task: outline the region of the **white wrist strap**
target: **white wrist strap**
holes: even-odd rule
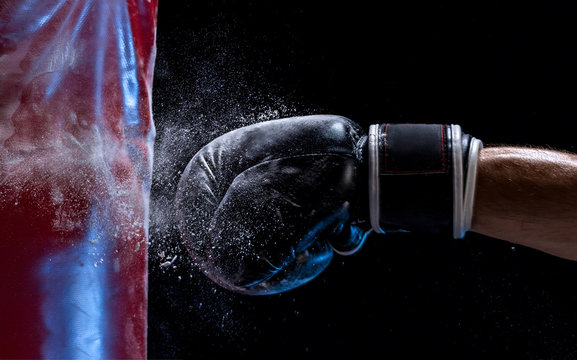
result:
[[[479,153],[483,146],[482,142],[479,139],[473,138],[471,140],[468,159],[468,166],[465,189],[464,200],[464,225],[461,238],[464,237],[465,233],[471,229],[471,226],[473,214],[474,199],[476,186],[477,168]]]
[[[462,141],[461,137],[462,133],[461,129],[459,125],[451,125],[452,152],[453,164],[453,238],[462,238],[462,229],[464,228],[463,199],[463,174]]]
[[[479,151],[482,146],[482,142],[476,138],[472,137],[470,141],[466,179],[466,184],[463,183],[464,176],[463,169],[462,134],[461,129],[459,125],[451,125],[452,144],[453,154],[453,214],[453,238],[460,239],[464,237],[466,232],[470,230],[472,221],[477,169],[478,157]]]
[[[377,233],[384,233],[380,226],[380,192],[379,169],[379,160],[378,137],[379,125],[370,125],[368,139],[368,168],[369,177],[368,181],[369,189],[369,205],[370,223],[373,230]]]

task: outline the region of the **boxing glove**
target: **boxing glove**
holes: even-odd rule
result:
[[[371,126],[368,135],[359,125],[344,117],[328,115],[315,115],[263,122],[235,130],[221,136],[204,147],[192,158],[182,175],[177,189],[176,206],[182,240],[195,262],[206,275],[221,286],[237,292],[249,294],[271,294],[293,289],[313,279],[329,265],[334,252],[346,255],[359,250],[370,232],[405,231],[442,231],[452,226],[454,235],[459,238],[466,230],[465,198],[471,197],[474,184],[470,181],[466,192],[464,180],[468,171],[474,181],[475,159],[481,142],[461,134],[459,126],[441,125],[388,124]]]

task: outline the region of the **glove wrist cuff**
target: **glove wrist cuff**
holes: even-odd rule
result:
[[[375,232],[400,231],[422,231],[435,232],[452,229],[453,238],[462,238],[470,228],[472,215],[478,154],[482,144],[479,140],[462,133],[460,125],[414,124],[381,124],[370,126],[368,140],[369,209],[371,226]]]
[[[384,233],[380,226],[380,192],[379,169],[379,146],[378,142],[379,130],[379,125],[375,124],[369,126],[367,151],[368,155],[368,175],[369,197],[369,215],[371,228],[378,233]]]

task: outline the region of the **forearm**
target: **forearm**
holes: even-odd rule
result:
[[[471,231],[530,247],[567,259],[577,260],[577,155],[541,149],[506,147],[489,147],[482,150],[480,154],[472,230]]]

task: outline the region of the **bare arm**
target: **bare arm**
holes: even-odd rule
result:
[[[480,154],[472,231],[493,237],[530,247],[567,259],[577,260],[577,155],[542,149],[507,147],[490,147],[482,150]]]

